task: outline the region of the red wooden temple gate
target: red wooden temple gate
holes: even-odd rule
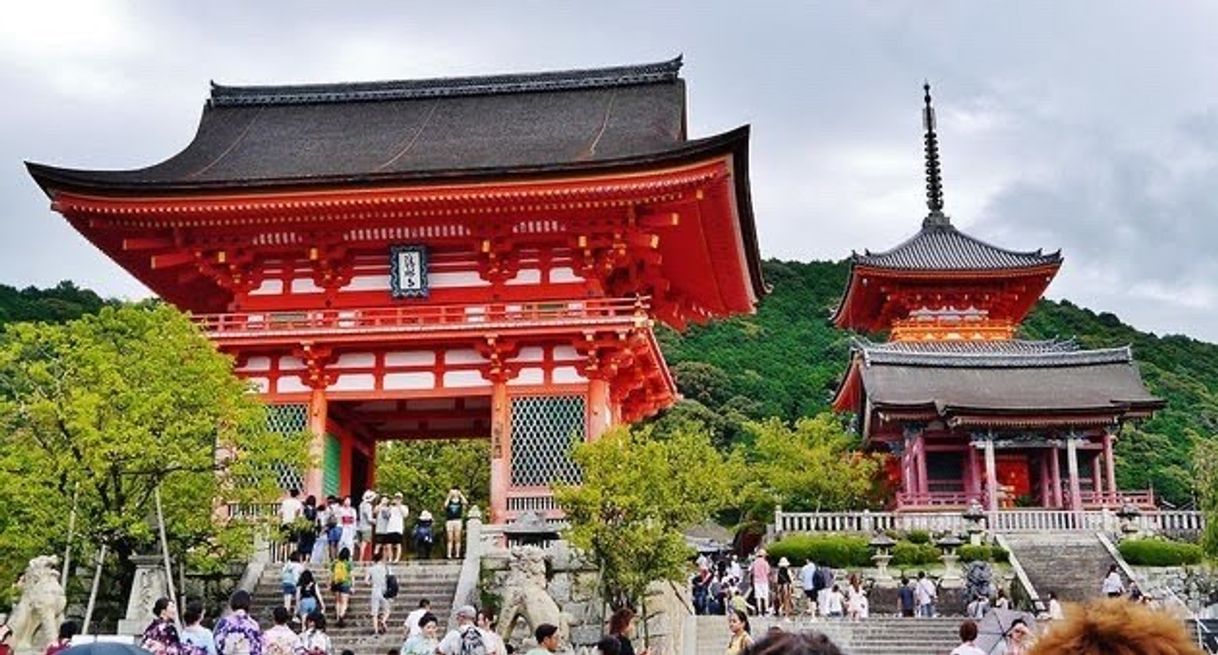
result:
[[[469,78],[301,86],[213,87],[195,139],[180,153],[150,168],[125,171],[74,170],[29,164],[30,172],[61,214],[90,241],[164,299],[191,313],[269,404],[278,429],[310,429],[316,465],[295,482],[311,493],[356,494],[373,484],[376,443],[388,439],[470,437],[491,439],[492,517],[501,522],[529,509],[554,514],[550,483],[579,481],[569,455],[572,443],[597,436],[614,423],[636,421],[674,402],[676,390],[652,332],[655,319],[682,330],[687,323],[752,311],[764,290],[746,175],[748,128],[702,139],[688,140],[680,60],[639,66]]]

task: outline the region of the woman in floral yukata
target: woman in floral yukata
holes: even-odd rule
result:
[[[233,612],[217,621],[214,630],[214,638],[218,655],[262,655],[262,632],[257,621],[249,615],[251,600],[250,593],[239,589],[230,596],[230,608]]]
[[[154,619],[142,635],[140,647],[156,655],[178,655],[181,651],[181,641],[175,624],[176,606],[167,597],[161,597],[156,600],[153,606]]]

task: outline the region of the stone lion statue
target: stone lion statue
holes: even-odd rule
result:
[[[57,638],[59,626],[64,619],[66,597],[59,579],[58,558],[54,555],[34,557],[17,583],[22,595],[9,616],[8,625],[12,630],[14,650],[40,649]]]
[[[500,612],[499,633],[506,642],[510,638],[517,619],[523,616],[531,630],[544,622],[559,627],[559,636],[563,643],[569,643],[569,621],[547,590],[545,553],[540,548],[533,546],[512,547],[508,575],[503,586],[502,608]]]

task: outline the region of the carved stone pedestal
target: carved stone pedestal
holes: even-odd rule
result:
[[[126,612],[125,618],[118,622],[117,633],[121,635],[141,635],[153,619],[152,607],[157,599],[169,595],[163,559],[157,556],[134,556],[132,560],[136,567]]]

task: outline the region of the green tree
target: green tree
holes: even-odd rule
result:
[[[232,360],[220,354],[186,317],[164,304],[102,308],[100,312],[61,325],[21,323],[8,326],[0,339],[0,504],[7,509],[0,519],[0,577],[11,581],[28,556],[64,547],[71,506],[78,511],[76,551],[91,554],[103,543],[118,558],[122,589],[129,581],[131,555],[156,550],[154,492],[161,489],[171,553],[194,569],[214,567],[247,554],[253,525],[216,519],[225,503],[265,503],[279,496],[275,466],[304,466],[307,462],[305,435],[281,435],[267,432],[265,410],[247,385],[232,374]]]
[[[455,487],[461,489],[471,504],[479,506],[485,510],[489,501],[489,477],[490,443],[484,439],[460,439],[428,441],[399,441],[380,444],[377,449],[377,487],[382,494],[403,493],[404,501],[415,515],[425,509],[439,516],[449,489]]]
[[[876,505],[884,495],[879,475],[884,455],[859,453],[857,438],[842,427],[840,417],[826,412],[811,418],[801,419],[790,425],[776,418],[747,424],[745,428],[753,434],[753,447],[743,458],[747,473],[740,500],[746,517],[767,521],[777,504],[795,511],[864,509]]]
[[[615,428],[596,441],[578,445],[573,455],[583,471],[583,485],[556,487],[556,495],[570,522],[566,537],[599,568],[602,598],[610,607],[643,606],[647,586],[654,580],[681,581],[691,552],[680,531],[684,528],[704,521],[730,500],[732,485],[729,468],[722,454],[713,447],[707,435],[686,425],[663,439],[657,439],[649,428]]]

